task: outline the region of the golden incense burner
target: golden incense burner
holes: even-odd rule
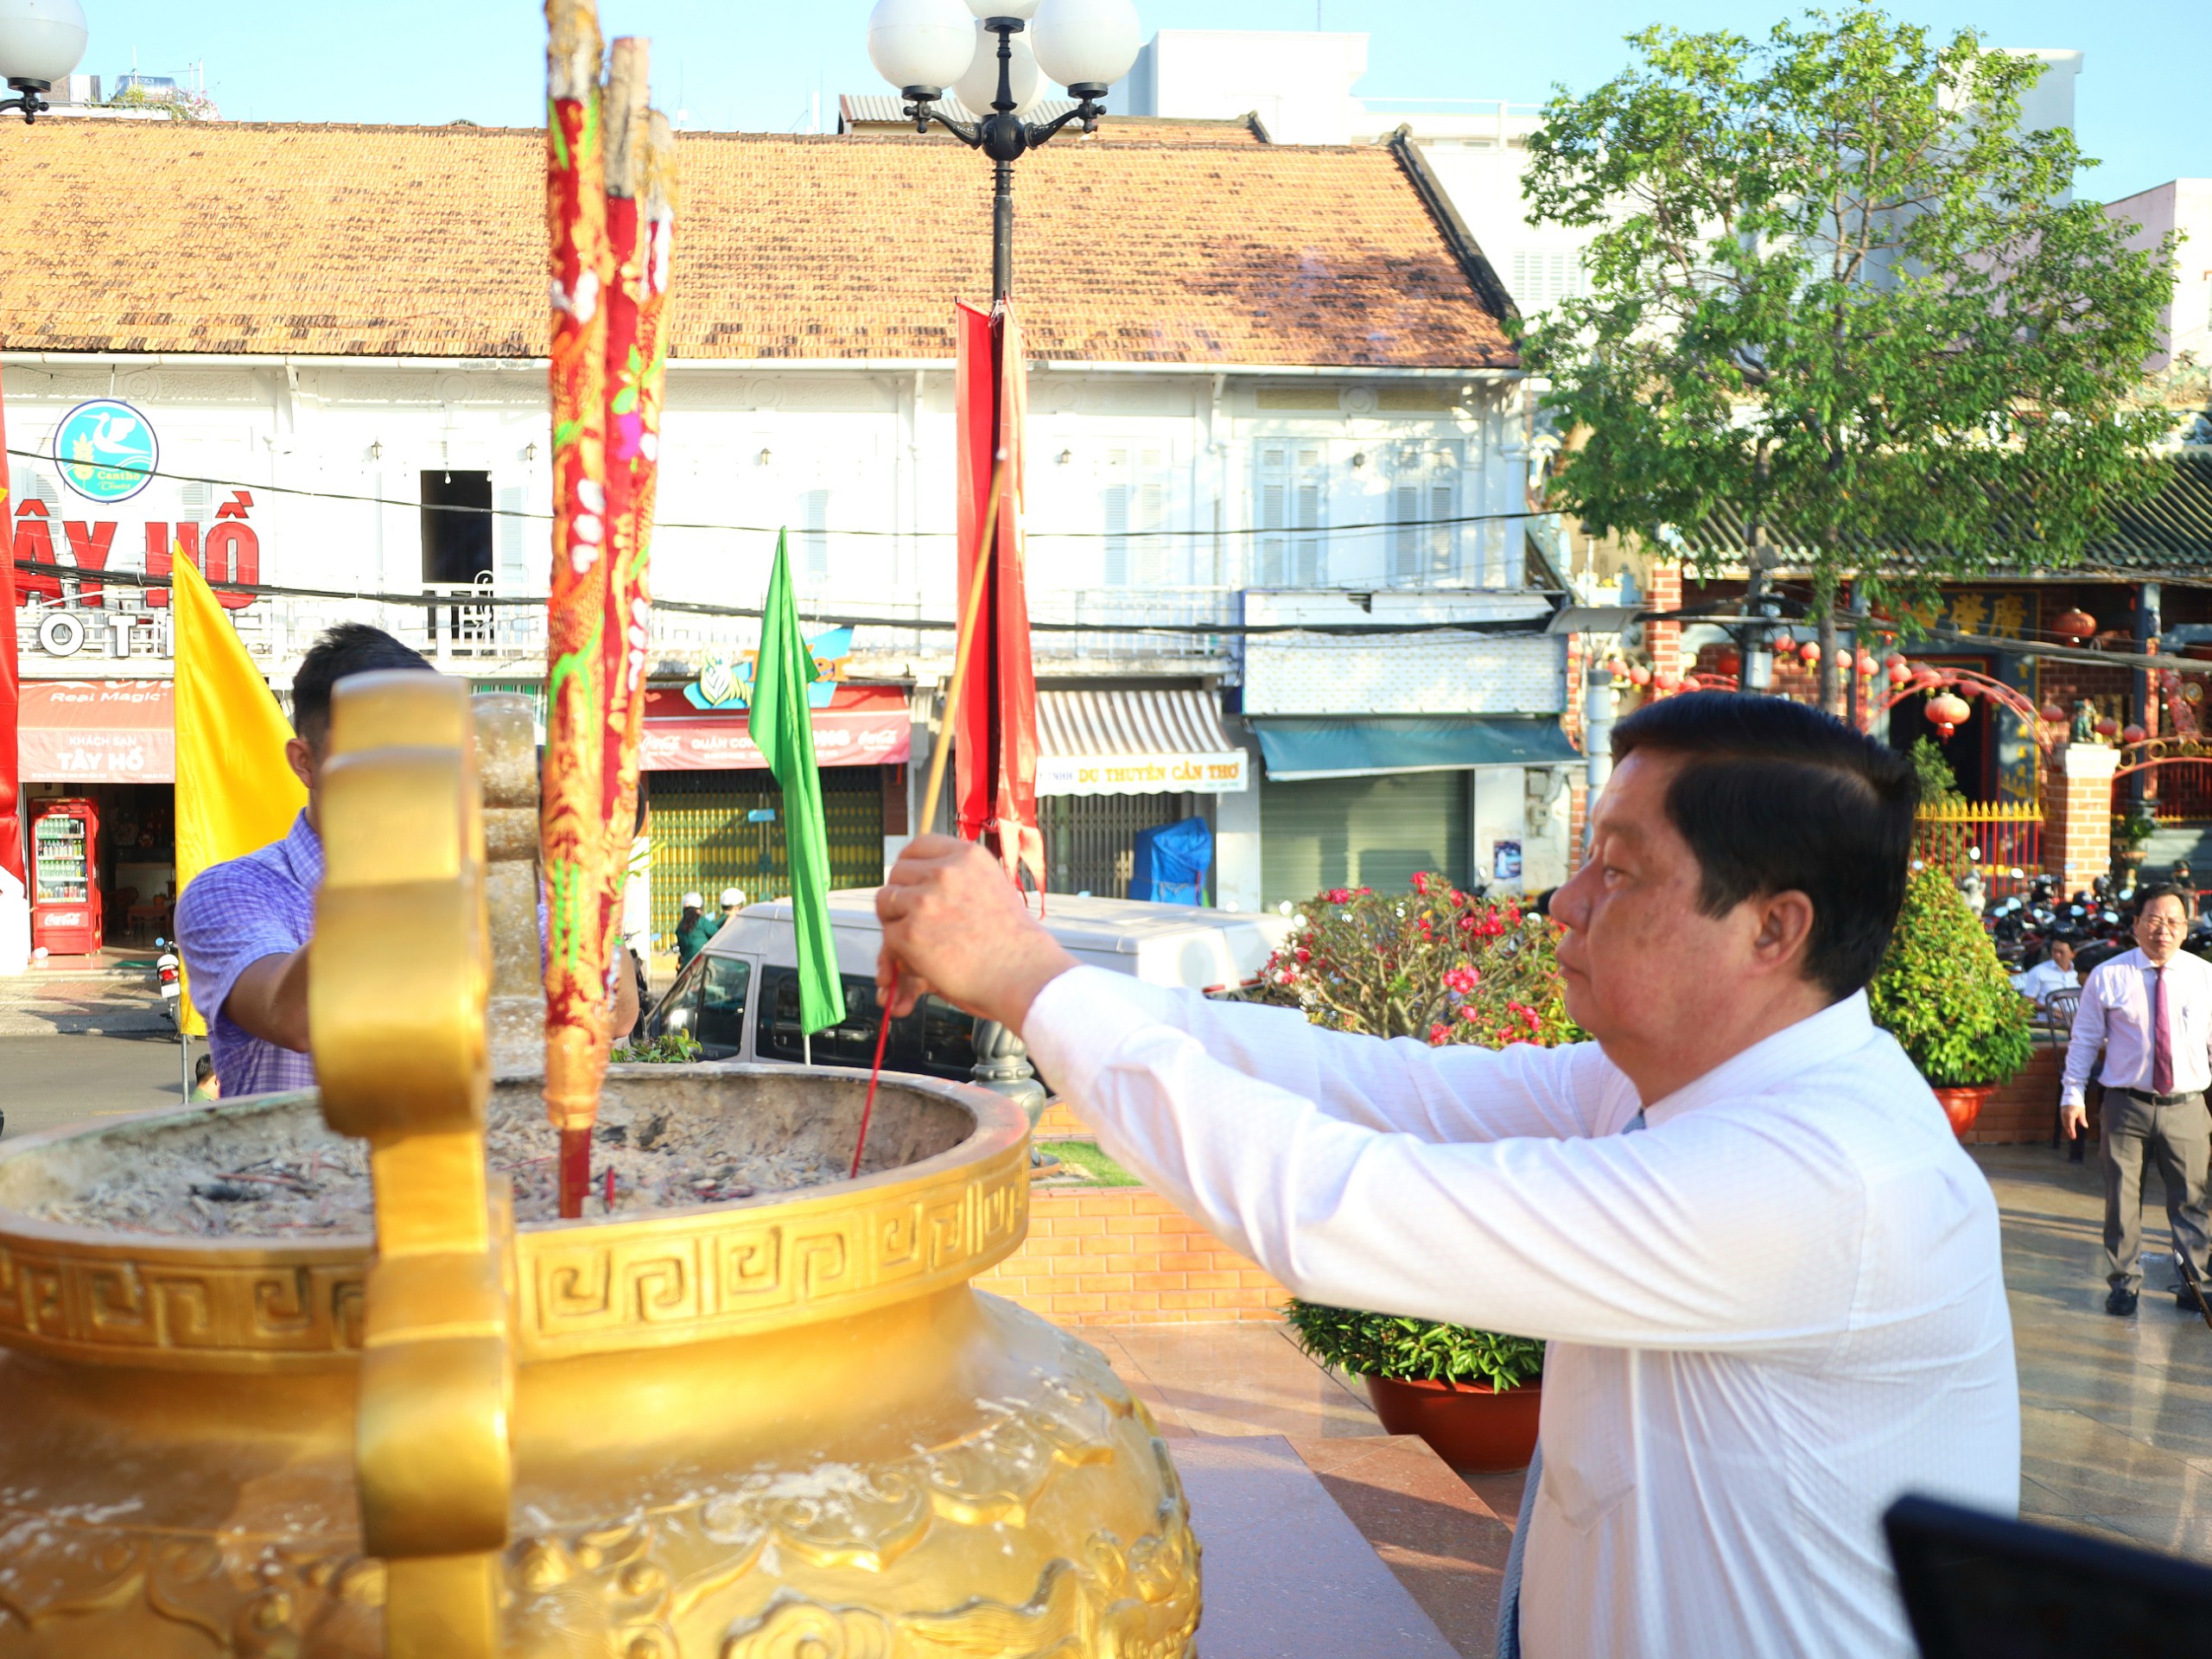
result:
[[[1021,1243],[1027,1206],[1027,1120],[989,1092],[918,1078],[886,1079],[861,1177],[733,1202],[516,1227],[482,1160],[486,1100],[537,1098],[535,1077],[490,1081],[482,1033],[495,952],[482,920],[487,817],[499,890],[498,775],[515,771],[513,721],[486,720],[491,812],[479,807],[469,711],[425,675],[417,688],[341,685],[322,815],[331,863],[312,967],[320,1092],[272,1096],[25,1137],[0,1151],[0,1657],[513,1654],[537,1659],[893,1659],[898,1656],[1186,1655],[1199,1612],[1197,1550],[1173,1464],[1150,1417],[1090,1347],[968,1282]],[[194,1237],[64,1224],[32,1213],[137,1162],[287,1127],[320,1135],[329,1128],[370,1141],[378,1236]],[[616,1066],[608,1105],[728,1117],[738,1141],[830,1154],[853,1145],[864,1079],[772,1065]]]

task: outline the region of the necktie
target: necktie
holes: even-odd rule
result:
[[[1497,1659],[1522,1659],[1517,1621],[1525,1549],[1541,1478],[1543,1458],[1540,1441],[1527,1471],[1516,1522],[1503,1577],[1496,1637]],[[1621,1132],[1628,1135],[1648,1128],[1644,1114],[1640,1110]]]
[[[2152,1006],[2153,1045],[2152,1067],[2152,1092],[2162,1096],[2174,1093],[2174,1083],[2169,1002],[2163,968],[2154,969]]]

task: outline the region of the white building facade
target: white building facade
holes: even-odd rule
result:
[[[1529,534],[1529,401],[1517,368],[1485,364],[1118,361],[1052,354],[1051,318],[1039,315],[1029,383],[1026,521],[1033,644],[1048,741],[1042,814],[1056,886],[1125,892],[1137,830],[1198,816],[1215,832],[1209,899],[1251,910],[1337,885],[1400,885],[1417,868],[1533,888],[1565,874],[1563,651],[1543,630],[1558,587]],[[160,898],[171,776],[163,686],[173,672],[165,591],[133,581],[184,550],[213,578],[275,591],[228,595],[241,638],[280,696],[315,635],[339,620],[372,621],[486,688],[531,690],[543,676],[550,488],[544,362],[530,355],[22,349],[1,353],[16,558],[54,568],[17,571],[28,794],[98,799],[106,823],[111,931]],[[666,934],[684,887],[782,890],[774,785],[742,740],[744,713],[715,683],[752,651],[778,531],[785,531],[800,603],[842,681],[816,717],[838,879],[871,882],[909,834],[953,645],[954,365],[943,356],[677,357],[669,367],[654,562],[653,696],[646,759],[654,863],[648,931]],[[132,420],[153,438],[156,476],[123,499],[100,500],[75,487],[67,434]],[[1,296],[11,340],[29,334],[21,291]],[[1294,256],[1281,264],[1286,296],[1302,280]]]

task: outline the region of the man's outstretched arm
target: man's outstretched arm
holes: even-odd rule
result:
[[[1334,1118],[1437,1141],[1484,1141],[1515,1136],[1574,1136],[1599,1132],[1588,1092],[1566,1086],[1573,1053],[1520,1046],[1499,1054],[1465,1046],[1436,1050],[1408,1039],[1394,1041],[1319,1030],[1293,1010],[1215,1002],[1192,992],[1151,986],[1114,975],[1115,988],[1155,1021],[1191,1035],[1237,1072],[1288,1090]],[[903,853],[877,899],[887,944],[878,980],[887,989],[897,967],[901,1014],[931,986],[970,1011],[1020,1030],[1031,1003],[1046,984],[1077,966],[1073,958],[1032,918],[994,861],[974,845],[945,837],[922,837]]]

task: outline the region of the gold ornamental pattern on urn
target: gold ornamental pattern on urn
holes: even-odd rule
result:
[[[1141,1406],[1089,1345],[969,1282],[1019,1246],[1027,1225],[1027,1124],[1017,1107],[965,1084],[887,1078],[861,1178],[724,1203],[517,1226],[507,1262],[514,1364],[509,1536],[496,1559],[499,1650],[516,1655],[736,1659],[1096,1654],[1162,1659],[1190,1651],[1199,1611],[1198,1550],[1166,1446]],[[378,1656],[392,1574],[362,1551],[354,1452],[370,1237],[338,1235],[184,1236],[52,1219],[48,1213],[183,1149],[222,1161],[226,1145],[330,1138],[313,1093],[236,1101],[22,1137],[0,1155],[0,1656]],[[712,1114],[777,1146],[850,1154],[865,1077],[780,1066],[617,1066],[607,1083],[607,1114]],[[499,777],[500,729],[526,742],[526,723],[479,718],[481,775]],[[496,1082],[489,1106],[535,1111],[534,1078]],[[486,837],[495,871],[501,856],[497,783]]]

